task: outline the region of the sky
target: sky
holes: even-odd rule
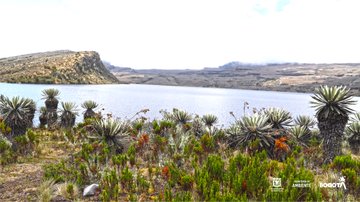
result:
[[[91,50],[98,51],[102,59],[118,66],[140,69],[200,69],[206,67],[216,67],[232,61],[249,63],[288,62],[311,63],[360,63],[360,11],[360,1],[356,0],[171,0],[0,0],[0,58],[29,53],[59,50],[72,50],[76,51]]]

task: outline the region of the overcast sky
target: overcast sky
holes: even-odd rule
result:
[[[102,59],[110,62],[115,65],[136,68],[152,68],[177,69],[182,68],[197,69],[205,67],[216,67],[231,61],[237,61],[249,63],[280,62],[307,62],[324,63],[360,62],[360,0],[193,0],[79,0],[0,0],[0,57],[5,57],[28,53],[67,49],[76,51],[85,50],[94,50],[100,53]]]

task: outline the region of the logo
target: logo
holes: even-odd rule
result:
[[[273,187],[277,188],[281,187],[281,178],[273,178]]]
[[[345,179],[344,177],[340,177],[339,182],[337,183],[326,183],[320,182],[320,188],[339,188],[343,187],[346,191]]]
[[[295,180],[292,185],[292,187],[301,188],[310,187],[310,181],[308,180]]]
[[[272,178],[272,186],[271,190],[275,192],[279,192],[283,191],[283,188],[280,186],[282,186],[281,182],[281,178]]]

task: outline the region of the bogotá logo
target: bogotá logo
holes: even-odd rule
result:
[[[320,182],[320,188],[339,188],[343,187],[346,191],[345,179],[344,177],[340,177],[339,182],[335,183],[336,182],[332,183],[326,183]]]

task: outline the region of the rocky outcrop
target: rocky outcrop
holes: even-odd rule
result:
[[[111,73],[107,70],[102,62],[98,53],[93,51],[85,51],[77,52],[64,50],[66,51],[60,51],[37,53],[5,58],[0,59],[0,82],[23,83],[36,83],[59,84],[98,84],[119,83],[118,79]]]

